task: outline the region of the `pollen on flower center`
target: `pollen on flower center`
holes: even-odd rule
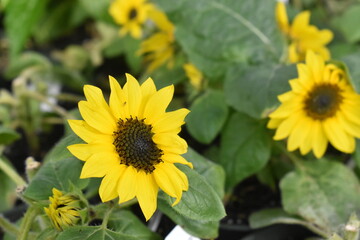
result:
[[[305,110],[308,115],[312,118],[318,120],[323,120],[330,117],[334,116],[338,109],[341,102],[343,98],[341,94],[340,89],[337,85],[327,84],[324,84],[313,87],[315,88],[310,92],[305,100]]]
[[[132,118],[133,117],[125,119],[127,120],[119,119],[118,124],[118,130],[113,132],[114,139],[113,143],[120,158],[120,163],[128,166],[132,166],[139,171],[141,170],[147,173],[151,173],[155,170],[155,166],[162,161],[161,156],[163,155],[163,151],[159,149],[152,139],[153,134],[151,130],[152,126],[144,123],[144,119]]]
[[[136,18],[137,16],[137,10],[134,8],[132,8],[129,12],[129,19],[132,20]]]

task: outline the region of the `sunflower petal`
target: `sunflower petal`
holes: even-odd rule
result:
[[[121,177],[119,181],[118,189],[117,189],[119,196],[119,202],[120,204],[124,202],[128,201],[132,199],[136,196],[138,184],[137,181],[137,177],[138,173],[135,168],[134,168],[130,166],[124,169],[123,174]]]
[[[173,132],[177,134],[181,128],[179,127],[185,123],[184,120],[187,115],[190,111],[187,109],[183,108],[178,110],[170,112],[165,113],[165,115],[158,121],[154,124],[153,125],[153,131],[156,133]]]
[[[186,165],[190,167],[190,168],[194,168],[193,167],[192,163],[187,161],[186,159],[181,156],[177,154],[173,154],[167,153],[163,155],[162,158],[165,162],[172,163],[178,163]]]
[[[129,116],[128,109],[128,107],[124,93],[120,85],[116,79],[111,76],[109,76],[110,89],[111,89],[110,97],[109,102],[110,108],[112,112],[116,119],[120,118],[124,119]]]
[[[118,197],[118,191],[117,191],[119,179],[123,172],[125,167],[121,165],[117,165],[110,169],[109,171],[102,180],[101,184],[99,188],[99,194],[102,202],[106,202]]]
[[[145,107],[144,112],[144,116],[146,116],[145,122],[152,125],[159,121],[164,114],[169,104],[172,99],[174,92],[174,87],[175,86],[171,85],[161,89],[151,96],[148,102]]]
[[[137,178],[138,183],[138,187],[136,195],[137,198],[141,209],[147,221],[149,220],[155,211],[157,207],[157,204],[158,186],[156,183],[152,174],[147,174],[143,171],[139,171]]]

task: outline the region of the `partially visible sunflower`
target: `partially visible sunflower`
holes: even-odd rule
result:
[[[60,191],[55,188],[52,188],[53,196],[49,198],[50,202],[49,206],[44,208],[46,214],[47,214],[55,228],[60,231],[69,226],[75,225],[80,219],[79,206],[79,199],[72,195],[66,194],[65,195]]]
[[[178,163],[187,165],[192,168],[192,164],[185,160],[181,155],[187,151],[187,144],[185,140],[178,136],[185,117],[190,111],[184,108],[175,111],[165,112],[172,99],[174,91],[173,85],[157,90],[152,79],[148,78],[141,86],[133,76],[126,74],[127,82],[122,89],[118,83],[113,77],[109,76],[111,92],[108,106],[100,89],[96,87],[87,85],[83,88],[87,101],[79,101],[79,110],[84,120],[69,120],[69,124],[74,132],[87,143],[67,146],[71,153],[81,160],[85,161],[80,178],[103,177],[99,190],[100,197],[103,202],[119,197],[119,204],[128,201],[136,197],[147,221],[152,216],[157,207],[157,196],[159,188],[172,197],[176,198],[174,206],[182,199],[182,192],[188,190],[188,180],[186,175],[173,164]]]
[[[294,19],[290,26],[284,2],[278,2],[276,8],[275,13],[277,22],[280,29],[288,38],[290,42],[288,48],[288,58],[289,62],[294,63],[305,60],[305,55],[308,50],[310,50],[322,56],[326,60],[330,59],[330,53],[326,46],[333,38],[333,34],[330,30],[326,29],[320,30],[315,26],[310,24],[310,11],[304,11],[298,14]]]
[[[142,35],[142,26],[148,18],[148,14],[149,10],[153,8],[152,4],[147,2],[147,0],[116,0],[111,3],[109,10],[110,15],[114,18],[115,22],[121,25],[120,34],[122,36],[126,35],[129,31],[132,37],[139,39]]]
[[[355,149],[355,137],[360,139],[360,95],[356,93],[350,84],[344,71],[340,68],[333,64],[325,64],[322,57],[309,51],[306,56],[306,64],[301,63],[297,64],[298,74],[298,78],[289,81],[292,90],[283,94],[278,96],[281,104],[276,110],[269,115],[270,119],[268,127],[272,129],[276,129],[275,140],[279,140],[288,138],[287,147],[289,151],[293,151],[299,148],[302,155],[306,155],[311,149],[317,158],[321,158],[325,152],[329,141],[336,149],[346,153],[352,153]]]
[[[149,18],[153,21],[159,30],[141,43],[140,49],[137,54],[145,55],[145,61],[149,64],[147,69],[149,73],[153,71],[157,68],[166,63],[170,69],[173,65],[173,58],[175,50],[174,43],[175,45],[174,29],[174,25],[169,21],[167,17],[163,12],[156,8],[152,8],[149,12]]]
[[[183,67],[185,71],[186,75],[189,79],[191,84],[196,90],[200,90],[201,89],[204,78],[202,72],[197,69],[193,64],[189,63],[185,64],[184,63]]]

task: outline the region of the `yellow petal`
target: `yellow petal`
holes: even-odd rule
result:
[[[120,85],[116,79],[111,76],[109,76],[109,80],[111,92],[109,102],[110,108],[112,112],[116,119],[120,119],[118,118],[124,119],[129,115],[127,102],[123,91]]]
[[[295,38],[302,37],[304,30],[308,28],[310,19],[310,12],[308,11],[305,11],[301,12],[295,17],[291,26],[291,33],[290,31],[291,36]]]
[[[289,29],[289,25],[288,18],[286,10],[286,7],[284,3],[282,2],[277,2],[276,8],[275,10],[275,14],[277,22],[277,23],[282,32],[287,33],[288,33]]]
[[[303,118],[302,122],[305,126],[304,127],[304,138],[300,145],[300,151],[302,155],[304,155],[306,154],[311,150],[312,146],[312,134],[311,130],[313,129],[314,121],[309,119],[309,118],[304,117],[306,118]],[[306,120],[306,121],[303,120],[307,119]]]
[[[162,156],[162,160],[164,160],[164,162],[171,163],[178,163],[186,165],[190,167],[190,168],[194,168],[193,167],[192,163],[187,161],[186,159],[181,156],[177,154],[166,153]]]
[[[125,168],[123,165],[118,164],[111,169],[109,171],[105,176],[103,179],[99,188],[99,194],[102,201],[102,202],[106,202],[111,200],[117,197],[118,195],[118,190],[117,192],[119,179],[123,172]]]
[[[183,154],[187,152],[187,148],[188,146],[185,140],[178,136],[178,135],[171,133],[158,133],[160,134],[155,134],[153,137],[153,141],[162,149],[170,153],[179,154]]]
[[[298,121],[301,121],[303,116],[299,112],[295,112],[297,113],[294,113],[283,121],[282,122],[277,129],[274,138],[274,140],[280,140],[285,138],[288,137],[291,132]]]
[[[320,121],[314,121],[314,123],[312,131],[312,135],[313,137],[312,142],[314,155],[318,158],[321,158],[324,154],[326,150],[328,142],[327,138],[323,129],[323,127]]]
[[[326,135],[332,145],[339,150],[346,153],[352,153],[355,149],[355,142],[354,138],[347,134],[343,128],[340,124],[337,118],[333,117],[326,120],[323,124]]]
[[[170,112],[165,113],[165,115],[158,121],[154,124],[153,125],[153,132],[158,133],[162,133],[171,131],[172,132],[178,133],[178,130],[181,130],[180,126],[184,124],[184,120],[187,115],[190,111],[187,109],[183,108],[178,110]]]
[[[269,115],[269,117],[274,118],[285,118],[292,115],[293,113],[298,111],[303,107],[302,98],[298,97],[295,94],[294,97],[290,100],[282,103],[276,110]]]
[[[81,178],[97,177],[101,177],[105,176],[108,172],[119,164],[118,157],[116,154],[117,153],[100,152],[90,156],[86,161],[82,169],[82,171],[80,177]]]
[[[67,147],[70,152],[76,157],[81,160],[85,161],[93,154],[100,152],[114,152],[114,145],[111,143],[104,143],[106,144],[100,143],[94,143],[90,144],[77,144],[71,145]]]
[[[173,164],[162,163],[157,165],[156,169],[153,173],[154,176],[157,184],[162,190],[170,196],[176,198],[176,200],[173,204],[172,206],[176,205],[181,199],[182,195],[182,191],[187,191],[188,189],[188,180],[185,174],[175,167]]]
[[[103,112],[101,109],[95,109],[91,107],[91,105],[84,101],[80,101],[78,105],[79,105],[79,110],[83,118],[86,122],[88,124],[102,133],[112,135],[114,131],[116,128],[116,120]]]
[[[86,142],[88,143],[99,142],[111,142],[113,141],[112,136],[108,135],[106,135],[102,133],[88,125],[85,121],[81,120],[68,120],[68,122],[72,130],[82,139]]]
[[[126,74],[127,84],[126,82],[126,87],[124,87],[125,94],[128,101],[129,111],[129,115],[133,117],[134,117],[138,116],[139,108],[142,100],[142,96],[139,83],[138,82],[132,75],[128,74]]]
[[[320,56],[316,54],[311,51],[308,51],[306,55],[306,65],[308,66],[310,71],[311,71],[313,79],[316,83],[320,83],[323,82],[323,74],[325,66],[324,61],[321,56]]]
[[[271,129],[275,129],[281,124],[284,119],[282,117],[281,119],[277,118],[271,118],[268,123],[267,126],[267,127]]]
[[[145,107],[144,112],[144,116],[146,116],[145,122],[152,125],[162,118],[168,106],[172,99],[174,91],[174,87],[175,86],[171,85],[161,89],[157,92],[151,96],[148,102]]]
[[[149,78],[140,86],[142,95],[142,102],[140,106],[139,113],[139,118],[144,118],[144,109],[146,105],[146,104],[151,96],[156,93],[156,87],[153,80],[150,78]]]
[[[117,190],[119,195],[119,202],[120,204],[124,202],[128,201],[134,198],[136,195],[138,185],[137,178],[138,173],[135,168],[131,167],[133,166],[128,166],[127,168],[126,166],[121,177],[120,178],[118,188]]]
[[[343,113],[339,112],[337,115],[337,117],[339,121],[340,124],[349,135],[354,136],[358,138],[360,138],[360,124],[356,124],[352,122],[353,121],[347,119]]]
[[[307,117],[303,117],[300,122],[299,120],[294,127],[293,131],[291,131],[291,132],[288,139],[288,143],[287,145],[288,151],[293,151],[298,148],[300,148],[301,145],[306,137],[309,133],[310,129],[310,121]]]
[[[152,174],[147,174],[143,171],[139,171],[137,176],[138,186],[136,196],[138,200],[141,209],[147,221],[149,220],[155,211],[157,207],[157,201],[158,187],[156,183]]]

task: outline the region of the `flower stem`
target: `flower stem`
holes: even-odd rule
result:
[[[23,218],[21,223],[20,228],[19,234],[17,240],[24,240],[28,239],[28,235],[30,230],[31,224],[32,224],[34,219],[37,215],[37,210],[35,207],[31,206],[27,209],[27,210]]]
[[[18,228],[9,221],[2,215],[0,215],[0,228],[4,230],[4,232],[6,232],[10,234],[15,236],[18,235],[19,231]]]
[[[1,170],[11,179],[16,183],[18,187],[27,185],[26,184],[26,183],[20,175],[12,168],[5,162],[4,158],[0,156],[0,170]]]
[[[113,210],[114,205],[113,202],[110,202],[109,205],[109,209],[105,212],[101,226],[104,229],[108,228],[107,227],[108,222],[111,214]]]

